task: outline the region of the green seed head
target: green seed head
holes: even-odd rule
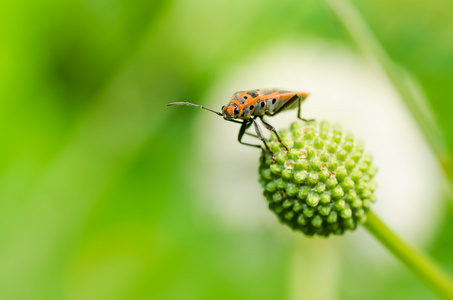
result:
[[[376,184],[373,179],[377,169],[372,163],[372,157],[363,151],[363,144],[354,140],[350,133],[344,134],[339,125],[331,126],[327,122],[315,123],[294,122],[289,129],[279,132],[284,142],[291,150],[286,151],[274,135],[269,143],[270,148],[274,151],[275,160],[268,151],[262,154],[260,168],[260,182],[264,189],[264,195],[268,202],[270,210],[274,212],[282,223],[295,230],[310,236],[314,235],[327,236],[331,234],[340,235],[347,230],[355,230],[360,223],[366,222],[366,213],[376,198],[374,194]]]

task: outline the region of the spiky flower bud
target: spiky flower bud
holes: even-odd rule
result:
[[[289,147],[290,151],[285,151],[274,135],[268,144],[274,153],[274,159],[268,151],[262,154],[259,170],[261,184],[270,209],[277,215],[280,221],[294,230],[300,231],[309,236],[316,235],[327,236],[331,234],[341,235],[347,230],[355,230],[360,223],[366,222],[366,212],[370,209],[370,204],[376,200],[374,193],[376,184],[373,178],[377,169],[372,164],[371,155],[364,153],[362,143],[355,141],[351,134],[344,134],[338,125],[332,126],[325,122],[317,123],[308,123],[294,122],[288,130],[283,130],[279,133],[285,145]]]

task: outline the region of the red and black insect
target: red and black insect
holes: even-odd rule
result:
[[[267,142],[263,135],[261,130],[256,121],[258,117],[265,127],[274,133],[281,144],[287,151],[288,148],[282,141],[275,128],[263,119],[264,115],[273,116],[285,110],[298,107],[298,112],[297,117],[304,121],[312,121],[301,118],[301,104],[308,95],[307,93],[274,89],[257,89],[255,90],[241,91],[234,93],[229,103],[223,106],[220,113],[203,106],[186,102],[176,102],[167,104],[167,106],[182,105],[193,106],[210,111],[224,118],[225,120],[242,124],[238,136],[238,141],[242,144],[249,146],[256,147],[264,150],[261,145],[252,144],[246,143],[242,141],[244,134],[248,134],[257,137],[261,140],[268,151],[273,155],[273,153],[269,147]],[[246,130],[253,124],[257,135],[246,133]]]

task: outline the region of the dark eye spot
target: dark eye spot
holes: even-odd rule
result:
[[[276,99],[274,99],[276,98],[272,99],[272,104],[275,104],[276,103]]]
[[[247,99],[247,96],[244,96],[244,99]]]
[[[261,102],[261,108],[264,108],[265,107],[265,103],[263,102]]]
[[[236,107],[234,110],[234,114],[236,115],[239,114],[240,111],[239,108]]]
[[[250,108],[250,110],[253,110],[254,109],[254,105],[251,105]]]

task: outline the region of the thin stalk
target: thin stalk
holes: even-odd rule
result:
[[[376,61],[385,73],[414,117],[420,129],[436,155],[451,184],[453,181],[453,173],[451,160],[443,133],[437,121],[433,110],[420,86],[413,77],[394,62],[354,5],[350,0],[324,0],[328,6],[338,18],[360,50],[368,57]],[[453,192],[453,187],[450,187],[450,192]]]
[[[405,265],[428,287],[440,297],[446,299],[453,299],[453,282],[449,275],[440,268],[435,262],[425,255],[417,251],[403,241],[390,230],[376,215],[371,212],[368,212],[367,217],[367,221],[363,226],[372,234]]]

